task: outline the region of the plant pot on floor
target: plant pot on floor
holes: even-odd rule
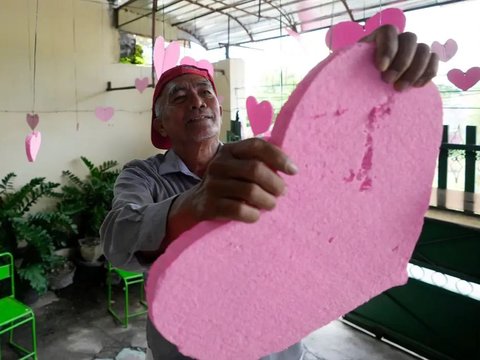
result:
[[[73,283],[74,276],[76,268],[75,264],[70,260],[66,260],[63,264],[58,267],[51,270],[47,277],[48,278],[49,288],[52,290],[59,290],[65,288]]]
[[[85,261],[93,263],[98,262],[99,259],[103,254],[100,242],[100,238],[89,237],[87,238],[79,239],[80,251],[81,256]]]

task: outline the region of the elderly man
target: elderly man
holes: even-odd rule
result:
[[[274,209],[278,198],[286,192],[285,183],[277,172],[293,176],[298,171],[294,163],[278,148],[260,139],[250,139],[222,146],[218,138],[221,125],[222,108],[219,104],[214,82],[206,70],[190,66],[178,66],[163,73],[156,86],[154,94],[151,139],[154,146],[168,151],[145,160],[136,160],[127,164],[119,176],[115,185],[113,206],[101,229],[105,256],[115,266],[132,270],[147,270],[150,264],[182,233],[201,221],[213,219],[228,219],[250,223],[258,220],[261,211]],[[383,26],[364,40],[376,42],[376,65],[385,81],[400,91],[410,86],[424,86],[436,75],[438,59],[425,44],[417,44],[415,35],[411,33],[398,34],[393,26]],[[163,360],[190,359],[180,353],[176,347],[161,336],[148,319],[147,328],[147,340],[154,359]],[[267,356],[263,359],[299,360],[302,356],[302,344],[296,344],[285,351]]]

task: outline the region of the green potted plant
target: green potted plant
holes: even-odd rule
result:
[[[57,211],[42,211],[32,212],[31,207],[43,198],[58,196],[54,190],[59,184],[47,181],[40,177],[34,178],[18,189],[13,188],[13,180],[17,176],[13,173],[8,173],[0,182],[0,252],[9,251],[16,260],[16,271],[22,285],[27,284],[39,294],[45,293],[48,286],[48,274],[65,261],[54,253],[56,244],[76,231],[75,226],[67,215]]]
[[[81,160],[88,170],[87,176],[83,179],[68,170],[63,171],[63,175],[66,179],[66,183],[61,189],[60,200],[57,207],[60,212],[67,214],[72,217],[78,228],[78,235],[81,254],[86,261],[93,262],[97,261],[102,254],[100,249],[99,230],[102,223],[106,215],[110,209],[113,196],[113,187],[120,170],[114,169],[118,164],[116,161],[106,161],[97,166],[85,157],[81,156]]]

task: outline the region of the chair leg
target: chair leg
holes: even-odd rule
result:
[[[33,316],[32,319],[32,339],[34,356],[34,360],[37,360],[37,349],[36,332],[36,325],[35,316]]]
[[[111,308],[111,296],[112,298],[111,289],[111,273],[112,272],[108,271],[107,276],[107,303],[108,309],[110,312]]]
[[[129,291],[128,284],[125,280],[125,304],[124,317],[125,315],[124,326],[127,327],[128,327],[129,317],[129,308],[128,310],[129,302]]]

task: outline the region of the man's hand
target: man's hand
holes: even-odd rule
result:
[[[261,139],[254,138],[234,143],[224,145],[209,165],[201,184],[192,191],[192,203],[195,214],[198,220],[219,219],[230,219],[249,223],[259,220],[260,210],[272,210],[276,205],[276,199],[286,192],[285,181],[275,172],[279,171],[291,175],[295,174],[297,170],[295,166],[279,148]]]
[[[423,43],[417,43],[417,38],[414,33],[408,32],[398,34],[397,29],[391,25],[385,25],[375,30],[372,34],[360,40],[366,42],[375,42],[376,48],[375,62],[376,66],[382,73],[383,80],[388,83],[393,84],[396,90],[401,91],[411,86],[418,87],[424,86],[437,74],[438,68],[438,55],[430,52],[430,47]]]
[[[262,210],[272,210],[276,205],[277,198],[286,192],[286,186],[284,181],[276,172],[282,172],[289,175],[294,175],[297,171],[296,167],[278,147],[258,138],[253,138],[242,141],[223,145],[210,163],[200,184],[180,195],[173,203],[169,213],[167,240],[163,243],[164,248],[182,233],[201,221],[218,219],[235,220],[250,223],[257,221]]]

